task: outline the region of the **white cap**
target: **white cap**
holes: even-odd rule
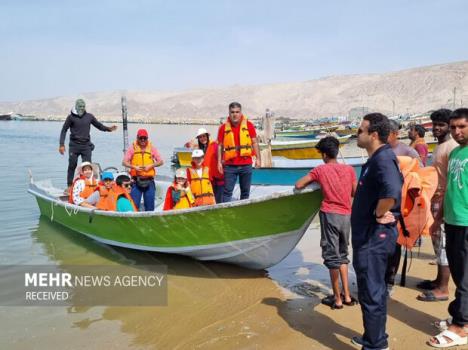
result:
[[[204,152],[200,149],[196,149],[192,151],[192,158],[199,158],[204,157]]]
[[[198,137],[204,134],[208,134],[209,135],[208,131],[204,128],[199,128],[197,132],[196,138],[197,137]]]
[[[87,161],[83,162],[78,166],[78,171],[81,172],[83,167],[87,166],[91,167],[92,170],[94,170],[93,164]]]
[[[187,176],[187,173],[185,169],[184,168],[180,168],[176,170],[175,175],[176,178],[185,178],[186,180]]]

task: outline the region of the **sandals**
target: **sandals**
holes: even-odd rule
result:
[[[468,338],[467,336],[463,337],[453,332],[448,330],[444,330],[444,331],[434,337],[437,342],[437,343],[431,342],[433,341],[428,341],[428,345],[429,345],[436,348],[447,348],[455,346],[464,345],[468,344]]]
[[[433,323],[434,326],[441,331],[443,331],[447,330],[450,325],[452,324],[454,318],[450,317],[445,320],[443,320],[437,321]]]
[[[446,301],[449,299],[448,296],[438,297],[431,291],[425,291],[422,295],[418,295],[416,300],[428,302],[442,301]]]
[[[348,302],[344,301],[344,297],[342,294],[341,296],[343,300],[341,305],[337,305],[335,301],[334,295],[329,295],[321,300],[321,303],[325,305],[330,306],[331,309],[342,309],[343,307],[343,305],[352,306],[353,306],[359,303],[358,302],[353,296],[349,296],[351,297],[351,300]]]
[[[423,281],[418,283],[416,286],[417,288],[427,290],[432,290],[436,288],[437,287],[433,280],[424,280]]]

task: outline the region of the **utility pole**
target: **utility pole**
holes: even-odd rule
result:
[[[127,109],[127,101],[125,96],[122,96],[121,99],[122,114],[123,130],[123,152],[125,155],[127,148],[128,150],[128,128]]]

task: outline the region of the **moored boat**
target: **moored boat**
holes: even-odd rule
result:
[[[276,156],[283,157],[291,159],[320,159],[321,157],[320,153],[315,147],[320,140],[300,141],[287,141],[273,140],[271,143],[272,156]],[[342,147],[345,143],[349,142],[350,135],[346,136],[337,138],[340,142],[340,147]]]
[[[61,190],[44,184],[31,182],[28,190],[36,199],[42,216],[47,217],[52,221],[105,244],[147,251],[185,255],[200,260],[209,260],[235,264],[254,269],[263,269],[276,264],[289,254],[303,235],[319,209],[322,197],[317,187],[295,194],[289,189],[281,193],[275,193],[257,198],[203,207],[163,212],[152,212],[124,213],[93,210],[69,204],[61,198]]]

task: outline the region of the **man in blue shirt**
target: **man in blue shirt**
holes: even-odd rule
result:
[[[358,130],[358,138],[357,143],[360,148],[365,148],[369,157],[368,161],[363,165],[352,208],[351,222],[352,230],[353,262],[358,284],[358,295],[363,315],[364,333],[362,337],[353,337],[352,342],[362,346],[362,349],[388,349],[388,344],[386,331],[387,303],[387,292],[385,280],[385,274],[388,260],[395,250],[397,235],[396,222],[400,212],[401,198],[401,191],[403,180],[396,157],[387,141],[390,130],[390,125],[387,117],[379,113],[373,113],[365,116]]]

